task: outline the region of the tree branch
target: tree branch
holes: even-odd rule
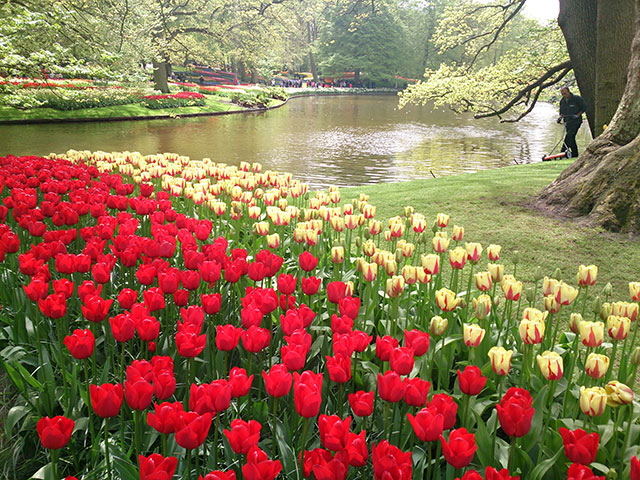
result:
[[[493,116],[499,116],[505,113],[533,91],[537,88],[543,89],[559,82],[572,68],[570,61],[566,61],[551,68],[535,81],[530,83],[522,89],[505,105],[501,108],[493,112],[475,114],[473,118],[485,118]],[[558,76],[549,81],[547,81],[556,75],[557,73]],[[537,95],[535,97],[537,100]]]

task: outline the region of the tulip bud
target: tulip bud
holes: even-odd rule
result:
[[[465,249],[467,253],[467,258],[472,264],[476,264],[480,260],[481,254],[483,249],[480,243],[474,242],[465,242]]]
[[[492,262],[499,260],[500,256],[501,248],[503,248],[499,245],[492,244],[487,247],[487,254],[489,258]]]
[[[500,347],[494,346],[489,350],[488,355],[490,359],[493,370],[495,374],[503,376],[507,375],[510,369],[511,363],[511,358],[513,354],[513,351],[504,349],[504,347]]]
[[[354,242],[356,247],[359,248],[362,246],[362,239],[359,235],[358,237],[356,237]]]
[[[561,308],[561,304],[559,304],[556,300],[554,296],[550,295],[544,297],[544,300],[545,310],[550,313],[554,314],[559,312]]]
[[[412,216],[414,212],[414,207],[410,206],[405,206],[404,209],[404,216],[408,218]]]
[[[570,315],[569,324],[570,330],[575,334],[579,334],[580,328],[580,324],[583,320],[582,314],[578,313],[573,313]]]
[[[445,288],[443,288],[435,292],[435,296],[436,302],[439,308],[443,311],[453,311],[458,306],[460,299],[456,296],[455,292]]]
[[[537,282],[543,278],[543,274],[542,269],[540,266],[536,266],[536,267],[534,270],[533,276],[534,282],[535,280]]]
[[[530,287],[526,289],[525,290],[525,298],[529,303],[533,303],[535,299],[535,289],[534,289]]]
[[[595,285],[597,277],[598,271],[598,267],[594,265],[584,266],[586,265],[580,265],[577,275],[577,281],[578,285],[583,286],[591,286]]]
[[[454,241],[459,242],[463,240],[464,234],[464,227],[456,225],[453,226],[452,238]]]
[[[465,344],[470,347],[477,347],[482,341],[485,335],[486,331],[477,324],[466,324],[466,322],[463,326],[463,340]]]
[[[476,316],[479,320],[485,320],[489,316],[491,309],[491,298],[487,295],[481,295],[473,300],[474,311]]]
[[[501,282],[504,276],[504,265],[500,264],[495,264],[489,263],[487,266],[489,272],[491,275],[493,283],[497,283]]]
[[[344,247],[341,246],[331,247],[331,258],[332,262],[338,264],[343,263],[345,254],[344,251]]]
[[[603,291],[603,295],[605,295],[607,297],[611,295],[612,294],[612,290],[613,288],[611,283],[609,282],[604,286]]]
[[[631,322],[629,318],[622,316],[613,315],[609,315],[607,319],[607,330],[610,337],[615,340],[622,340],[626,338],[630,330]]]
[[[274,233],[274,234],[266,236],[267,241],[269,248],[276,249],[280,247],[280,237],[278,233]]]
[[[439,273],[439,268],[440,256],[433,254],[429,254],[421,256],[422,266],[426,272],[426,273],[434,275]]]
[[[537,356],[537,363],[541,373],[546,380],[552,380],[550,381],[559,380],[563,375],[563,359],[558,353],[550,351],[546,351]]]
[[[602,344],[604,336],[604,323],[600,322],[582,321],[579,326],[580,330],[580,339],[583,344],[588,347],[594,347],[599,346]]]
[[[631,359],[631,363],[635,365],[640,365],[640,346],[638,346],[632,351],[630,359]]]
[[[606,373],[609,367],[610,360],[607,356],[599,354],[594,353],[590,353],[587,358],[585,365],[585,370],[588,375],[593,378],[598,379],[603,377]]]
[[[453,269],[460,269],[464,268],[467,258],[467,251],[461,247],[457,247],[449,251],[449,256],[450,264]]]
[[[631,299],[635,302],[640,302],[640,282],[629,282],[629,292]]]
[[[609,317],[608,316],[612,314],[612,306],[610,303],[606,302],[601,304],[601,308],[599,312],[600,316],[601,319],[605,320]]]
[[[537,344],[541,343],[544,336],[545,328],[545,322],[538,319],[530,320],[525,318],[521,322],[519,326],[519,333],[522,341],[526,344]]]
[[[438,316],[434,316],[431,320],[429,329],[431,334],[436,336],[440,336],[444,334],[448,326],[448,319]]]
[[[443,213],[439,213],[436,218],[436,222],[437,226],[441,228],[445,228],[448,225],[449,221],[449,216]]]
[[[601,296],[596,296],[594,300],[593,299],[592,309],[591,311],[595,314],[600,314],[600,312],[602,308],[602,301],[600,297]]]
[[[600,415],[604,412],[608,398],[606,390],[600,387],[585,388],[583,385],[580,389],[580,410],[586,415],[594,417]]]
[[[513,260],[514,265],[516,265],[519,263],[520,255],[518,250],[514,250],[513,253],[513,257],[512,262]]]
[[[634,395],[633,390],[628,386],[618,381],[615,380],[610,382],[605,386],[605,390],[607,393],[607,404],[612,407],[629,404],[633,401]]]
[[[403,253],[401,248],[396,248],[395,255],[394,253],[395,259],[395,261],[398,263],[402,262],[403,257]]]
[[[404,288],[404,278],[401,276],[395,276],[395,275],[391,278],[387,279],[386,286],[386,292],[389,297],[394,298],[398,297],[401,295]]]
[[[562,277],[562,271],[559,267],[555,269],[553,274],[553,278],[558,278]]]

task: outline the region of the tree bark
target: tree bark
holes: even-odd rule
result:
[[[570,166],[551,184],[542,191],[537,201],[537,206],[542,209],[552,209],[554,212],[573,217],[585,217],[590,224],[603,226],[607,230],[640,233],[640,0],[635,0],[635,6],[629,13],[635,20],[634,35],[630,55],[626,86],[615,115],[606,131],[590,143],[583,155]]]
[[[154,89],[162,92],[163,93],[169,93],[168,80],[168,63],[154,60],[153,63],[153,73]]]

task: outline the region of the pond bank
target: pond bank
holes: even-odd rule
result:
[[[148,114],[150,110],[141,105],[133,104],[63,111],[46,108],[23,110],[5,106],[0,106],[0,125],[56,123],[102,122],[138,120],[175,119],[183,118],[216,116],[243,113],[258,113],[281,107],[289,101],[273,100],[267,108],[244,108],[240,106],[213,98],[208,96],[206,105],[202,106],[152,110],[153,114]],[[380,90],[350,89],[327,89],[326,93],[320,90],[308,93],[298,89],[290,92],[290,98],[299,98],[313,96],[360,95],[368,95],[395,94],[386,89]]]

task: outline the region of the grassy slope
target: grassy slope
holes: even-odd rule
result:
[[[242,110],[239,106],[218,100],[213,96],[207,96],[205,106],[197,107],[185,107],[177,109],[159,109],[155,110],[149,109],[139,104],[134,104],[67,111],[61,111],[48,108],[43,108],[27,110],[20,110],[5,106],[0,106],[0,121],[5,120],[64,119],[87,118],[102,118],[106,119],[120,117],[138,117],[164,115],[171,116],[184,114],[220,112]]]
[[[344,199],[349,199],[361,192],[371,194],[370,202],[378,207],[376,217],[381,219],[402,214],[405,205],[410,205],[429,219],[434,219],[439,211],[451,215],[450,225],[455,224],[465,227],[465,241],[478,241],[485,247],[492,243],[503,245],[502,256],[508,273],[512,273],[515,249],[519,252],[518,278],[527,282],[532,281],[536,266],[540,266],[544,275],[553,276],[556,267],[561,270],[560,278],[576,286],[575,275],[580,264],[595,264],[600,268],[596,287],[598,291],[609,281],[615,286],[612,300],[628,300],[628,281],[639,281],[640,249],[637,240],[611,235],[596,229],[582,227],[573,222],[552,218],[527,207],[525,203],[557,176],[571,161],[560,161],[508,167],[469,174],[395,184],[383,184],[346,189],[342,191]]]

